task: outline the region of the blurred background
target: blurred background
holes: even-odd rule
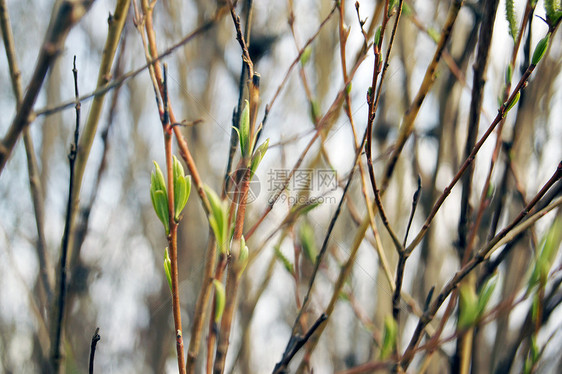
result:
[[[96,353],[96,373],[172,373],[177,371],[170,294],[162,266],[166,237],[149,201],[151,162],[165,163],[161,124],[148,72],[144,72],[108,93],[85,174],[75,230],[77,237],[69,257],[70,273],[64,348],[67,373],[86,373],[91,337],[98,326],[101,337]],[[353,78],[350,93],[354,130],[341,107],[306,156],[301,167],[312,180],[305,193],[293,182],[248,243],[250,251],[260,251],[244,274],[226,369],[235,373],[270,373],[285,348],[297,311],[296,292],[302,300],[314,263],[305,255],[296,258],[306,234],[312,232],[312,250],[319,250],[354,162],[355,142],[360,142],[367,123],[367,91],[372,78],[373,54],[371,49]],[[46,253],[48,278],[54,279],[54,266],[59,260],[68,191],[68,155],[75,123],[74,108],[37,118],[30,127],[38,162],[44,207],[43,238],[39,238],[29,186],[25,148],[20,140],[0,179],[0,373],[39,373],[48,355],[49,307],[41,282],[39,252]],[[436,198],[455,174],[463,160],[477,31],[483,2],[472,0],[463,5],[435,83],[420,111],[413,134],[403,152],[383,201],[392,224],[403,237],[418,174],[422,182],[422,198],[410,232],[417,233]],[[202,122],[182,129],[204,182],[220,193],[228,156],[233,110],[236,106],[242,60],[232,20],[229,15],[165,59],[169,66],[169,96],[177,119]],[[512,219],[553,173],[562,156],[562,98],[560,70],[562,66],[560,35],[555,34],[550,48],[516,108],[507,116],[502,135],[510,157],[501,152],[491,182],[501,199],[492,199],[491,206],[503,205],[499,229]],[[339,42],[337,9],[311,44],[309,61],[292,70],[269,114],[261,139],[270,138],[270,148],[258,170],[259,195],[248,207],[246,229],[254,225],[262,214],[284,173],[292,168],[313,136],[316,117],[324,115],[343,86]],[[374,235],[368,231],[339,301],[310,363],[316,374],[347,369],[376,357],[385,318],[391,311],[392,290],[380,270]],[[441,30],[450,4],[442,1],[411,1],[400,23],[374,127],[373,150],[376,172],[382,171],[404,113],[418,89],[436,46],[431,34]],[[260,119],[305,42],[312,37],[335,4],[328,0],[254,1],[250,52],[261,78]],[[49,107],[74,98],[72,62],[75,55],[80,93],[93,92],[107,29],[107,19],[116,1],[97,0],[81,22],[70,32],[63,52],[50,72],[34,108]],[[432,285],[439,289],[460,266],[456,243],[461,189],[455,188],[433,223],[431,231],[407,263],[404,288],[421,306]],[[184,338],[187,344],[195,303],[200,287],[208,235],[207,220],[196,193],[191,194],[179,231],[179,257]],[[356,173],[315,286],[309,320],[320,314],[329,300],[341,266],[346,260],[358,225],[366,213],[360,174]],[[45,0],[7,0],[24,86],[29,82],[54,1]],[[212,16],[218,4],[202,0],[160,0],[155,4],[154,17],[158,47],[162,52]],[[480,328],[474,372],[491,372],[515,343],[530,306],[525,302]],[[501,0],[494,30],[480,125],[481,135],[495,117],[513,45]],[[495,302],[521,288],[537,242],[553,219],[552,213],[537,224],[533,235],[526,235],[500,267]],[[131,7],[113,68],[113,78],[146,64],[141,39],[132,21]],[[16,111],[4,46],[0,55],[0,134],[5,134]],[[349,72],[364,43],[354,2],[343,2],[349,35],[346,48]],[[473,205],[477,206],[495,144],[493,135],[478,154],[473,183]],[[538,372],[554,372],[561,366],[558,344],[549,344]],[[456,345],[451,340],[432,362],[434,372],[447,372]],[[406,345],[418,319],[403,305],[401,342]],[[532,37],[522,39],[530,50],[548,29],[540,17],[532,17]],[[318,206],[288,223],[286,219],[294,203],[316,199]],[[375,16],[376,1],[360,1],[359,11],[367,33]],[[560,318],[552,317],[540,338],[561,342]],[[378,219],[382,244],[393,269],[397,258],[389,238]],[[493,217],[490,207],[483,219],[478,241],[483,245]],[[517,83],[526,57],[522,48],[512,79]],[[335,177],[335,184],[321,184],[319,170]],[[515,1],[516,12],[521,20],[526,1]],[[82,102],[83,119],[87,116],[91,101]],[[454,325],[446,326],[444,337],[454,334]],[[521,357],[513,357],[514,368],[521,368]],[[242,16],[247,2],[241,0],[238,11]],[[545,15],[540,0],[535,14]],[[296,266],[289,273],[286,262]]]

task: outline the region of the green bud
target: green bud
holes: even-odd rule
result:
[[[478,313],[478,319],[482,316],[491,297],[495,288],[497,281],[497,275],[488,280],[482,288],[479,294],[478,299],[477,307]]]
[[[246,267],[248,263],[249,257],[249,249],[246,244],[244,237],[243,235],[241,238],[241,244],[239,257],[238,262],[239,270],[239,274],[242,274]]]
[[[441,37],[439,32],[434,28],[431,27],[427,29],[427,32],[430,37],[435,43],[439,43],[440,37]]]
[[[512,109],[519,100],[520,98],[520,91],[518,91],[512,101],[507,105],[506,110],[504,113],[504,116]]]
[[[307,46],[302,53],[300,58],[300,62],[302,65],[303,67],[308,62],[311,56],[312,50],[313,49],[309,46]]]
[[[352,87],[352,83],[350,81],[346,86],[346,94],[349,95],[351,91]]]
[[[505,78],[506,84],[511,84],[512,78],[512,68],[511,64],[509,64],[506,71],[506,75]]]
[[[374,39],[374,43],[375,45],[380,46],[382,28],[380,25],[376,30]]]
[[[547,233],[543,237],[539,245],[540,250],[535,263],[535,267],[529,281],[528,287],[531,288],[538,284],[543,286],[546,284],[550,270],[558,251],[558,249],[562,240],[562,217],[557,217],[550,227]]]
[[[173,292],[172,290],[172,286],[171,267],[171,261],[169,255],[168,249],[166,246],[165,252],[164,263],[164,268],[166,277],[169,284],[170,291]]]
[[[250,169],[253,177],[255,173],[264,156],[268,149],[269,143],[269,138],[257,148],[252,158],[251,165]]]
[[[394,350],[398,333],[397,328],[396,322],[392,316],[388,315],[385,317],[384,324],[385,328],[384,329],[383,343],[382,344],[380,354],[380,360],[386,360],[391,355]]]
[[[547,35],[538,42],[533,54],[531,64],[535,66],[538,64],[543,57],[546,52],[547,48],[549,44],[550,37],[550,33],[547,34]]]
[[[163,174],[158,164],[154,160],[155,169],[151,175],[151,183],[150,190],[152,203],[155,211],[158,217],[164,226],[167,236],[169,233],[169,215],[168,204],[167,191],[165,182]]]
[[[487,190],[486,195],[486,199],[489,200],[493,197],[494,191],[494,185],[491,183],[490,183]]]
[[[512,0],[506,0],[505,6],[506,8],[506,18],[508,22],[509,26],[509,32],[515,42],[516,39],[518,34],[517,19],[514,8],[514,1]]]
[[[176,221],[179,221],[179,217],[181,212],[184,208],[188,200],[190,194],[191,186],[191,177],[184,175],[184,170],[181,164],[174,155],[173,160],[174,182],[174,217]]]
[[[294,269],[293,265],[287,257],[281,252],[280,247],[279,245],[278,245],[274,247],[275,254],[278,259],[282,263],[284,267],[290,274],[294,274]]]
[[[397,0],[390,0],[388,6],[388,17],[390,17],[395,13],[395,9],[397,2]]]
[[[311,121],[315,124],[319,116],[320,111],[318,103],[316,100],[311,100],[310,105],[310,111]]]
[[[224,311],[226,298],[225,295],[225,291],[224,287],[220,281],[214,279],[213,284],[215,288],[215,311],[214,320],[217,324],[220,320]]]
[[[403,17],[407,17],[413,13],[411,8],[410,7],[407,2],[403,2],[402,9],[402,15]]]
[[[210,225],[214,233],[219,251],[224,254],[228,252],[229,239],[228,205],[226,201],[221,200],[215,192],[209,187],[205,185],[203,187],[210,204],[211,208],[210,216],[208,217]]]
[[[241,153],[244,158],[249,156],[250,152],[249,145],[250,147],[250,134],[249,111],[249,105],[248,100],[245,100],[245,106],[240,118],[239,129],[234,129],[237,131],[239,138]]]
[[[307,259],[313,263],[316,261],[317,252],[316,242],[314,232],[312,227],[306,220],[301,224],[299,234],[300,240],[304,255]]]
[[[530,352],[531,358],[533,362],[534,363],[538,362],[540,355],[540,349],[537,343],[535,334],[531,338],[531,343]]]
[[[545,0],[544,2],[544,6],[547,18],[548,23],[550,26],[555,25],[556,25],[558,21],[562,15],[562,8],[560,2],[560,0]]]

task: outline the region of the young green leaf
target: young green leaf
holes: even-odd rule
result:
[[[217,245],[221,253],[228,253],[229,233],[228,226],[229,228],[228,215],[228,206],[226,201],[221,200],[215,192],[209,187],[205,185],[204,189],[211,207],[211,213],[209,217],[209,223],[215,235],[217,241]]]
[[[430,26],[427,30],[427,32],[430,37],[435,43],[439,43],[439,41],[441,37],[440,33],[435,28],[431,27]]]
[[[245,100],[245,106],[241,114],[238,133],[240,144],[241,153],[243,158],[248,157],[251,151],[249,148],[250,144],[250,140],[249,105],[248,100]]]
[[[170,291],[173,292],[172,289],[171,267],[171,262],[168,251],[168,248],[166,248],[165,251],[164,264],[164,268],[166,277],[169,284]]]
[[[547,35],[538,42],[536,46],[532,57],[531,64],[535,67],[540,61],[543,57],[546,52],[547,48],[549,44],[550,37],[550,33],[547,34]]]
[[[244,236],[242,236],[240,240],[240,252],[237,265],[238,267],[238,274],[241,275],[245,269],[248,263],[249,257],[249,249],[245,241]]]
[[[497,275],[488,280],[482,288],[478,296],[477,310],[478,318],[482,316],[491,297],[496,286],[497,280]]]
[[[511,102],[509,103],[508,104],[504,113],[504,116],[512,109],[519,100],[520,98],[520,91],[517,91],[516,95],[515,96]]]
[[[382,29],[380,25],[376,30],[374,40],[374,45],[379,46],[380,46],[381,31]]]
[[[312,122],[314,123],[318,120],[320,113],[320,111],[319,106],[317,101],[313,99],[312,101],[311,99],[309,110],[310,108],[310,117]]]
[[[397,0],[390,0],[388,4],[388,14],[387,12],[388,17],[390,17],[394,14],[396,10],[395,9],[397,4]]]
[[[458,328],[463,329],[470,327],[477,321],[478,317],[478,302],[477,297],[474,290],[472,286],[467,284],[462,284],[460,288],[460,293],[459,297],[460,301],[459,305],[460,313],[458,321]]]
[[[506,70],[505,83],[507,84],[511,84],[512,78],[512,68],[511,64],[509,64]]]
[[[173,160],[173,169],[174,173],[173,177],[174,181],[174,217],[176,221],[179,221],[179,217],[181,212],[184,208],[188,200],[190,194],[191,186],[191,177],[184,175],[184,170],[181,164],[174,155]]]
[[[256,171],[264,156],[267,151],[269,144],[269,138],[257,148],[252,157],[250,171],[251,169],[251,175],[255,174]]]
[[[214,320],[217,324],[220,320],[224,311],[225,303],[225,291],[224,287],[220,281],[214,279],[213,284],[215,288],[215,311]]]
[[[300,227],[299,236],[302,248],[304,255],[307,259],[313,263],[316,261],[317,252],[316,242],[314,232],[312,226],[305,220]]]
[[[302,53],[300,58],[300,62],[302,66],[306,65],[310,58],[311,57],[312,49],[310,46],[307,46]]]
[[[293,265],[290,261],[281,251],[279,246],[275,246],[274,249],[276,257],[280,260],[284,267],[290,274],[294,274],[294,269]]]
[[[164,226],[167,236],[169,233],[169,217],[168,202],[166,186],[164,181],[164,177],[160,168],[156,162],[154,162],[155,168],[151,175],[151,184],[150,188],[151,200],[155,211],[158,217]]]
[[[539,246],[540,250],[535,263],[535,267],[528,282],[528,288],[529,290],[537,284],[545,285],[551,268],[559,248],[562,241],[562,219],[559,215],[555,220],[550,227],[546,235],[542,238]]]

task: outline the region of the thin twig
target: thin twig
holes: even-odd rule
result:
[[[99,327],[97,327],[91,340],[90,350],[89,363],[89,374],[93,374],[94,372],[94,358],[95,354],[96,346],[101,337],[99,334]]]
[[[278,363],[276,365],[273,371],[273,374],[283,374],[287,372],[287,367],[290,362],[294,356],[306,343],[323,322],[327,320],[328,316],[325,314],[321,314],[319,317],[310,328],[303,337],[296,335],[297,336],[292,336],[289,345],[290,349],[286,356],[284,355],[283,359]]]
[[[68,155],[70,176],[69,177],[69,189],[67,201],[65,226],[62,241],[61,252],[57,274],[57,285],[52,312],[53,317],[51,327],[51,365],[55,374],[60,372],[62,359],[61,348],[63,337],[63,331],[64,317],[66,305],[67,281],[67,260],[69,245],[70,234],[73,228],[73,222],[71,218],[74,214],[74,205],[72,204],[75,192],[74,188],[75,168],[75,164],[78,148],[80,117],[80,101],[75,106],[76,116],[76,122],[74,134],[74,140],[70,147],[70,151]],[[76,58],[75,56],[73,70],[75,94],[77,98],[79,97],[78,84],[78,72],[76,68]]]

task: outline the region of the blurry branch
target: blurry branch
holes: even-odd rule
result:
[[[27,297],[29,305],[29,309],[28,313],[34,316],[37,322],[35,334],[40,347],[40,364],[45,368],[45,372],[50,374],[49,370],[50,366],[49,357],[49,344],[50,340],[49,331],[49,327],[45,317],[44,308],[37,303],[37,298],[34,296],[18,266],[14,255],[14,251],[9,250],[5,251],[6,257],[2,263],[7,265],[23,288]],[[0,336],[4,339],[9,339],[10,335],[3,332]],[[2,354],[0,361],[8,362]],[[2,344],[6,344],[6,341],[2,341]],[[1,372],[5,373],[7,370]]]
[[[30,115],[48,70],[53,64],[56,58],[64,47],[64,42],[69,31],[82,17],[90,7],[94,0],[60,0],[55,3],[52,13],[50,24],[45,36],[45,40],[38,57],[34,72],[32,76],[28,87],[10,127],[7,133],[0,143],[0,175],[20,135],[24,129],[32,120]]]
[[[242,303],[241,319],[242,319],[247,323],[242,328],[241,344],[234,360],[232,374],[236,372],[236,366],[240,359],[244,358],[244,354],[251,351],[248,340],[252,333],[250,326],[252,320],[255,313],[255,309],[263,294],[269,285],[278,259],[273,255],[270,260],[262,280],[259,284],[259,287],[251,297],[247,297]],[[249,261],[247,268],[248,268],[252,265]]]
[[[434,82],[438,65],[446,45],[449,40],[458,14],[462,4],[462,0],[454,0],[449,10],[448,16],[442,29],[438,45],[432,60],[426,71],[423,81],[414,99],[405,114],[399,131],[398,138],[396,142],[391,156],[386,166],[380,190],[385,191],[392,175],[397,161],[406,142],[414,128],[414,124],[421,106]]]
[[[529,213],[532,209],[547,192],[562,176],[562,161],[552,176],[537,194],[513,221],[484,246],[449,280],[435,300],[420,319],[408,346],[401,359],[400,364],[406,371],[412,359],[424,328],[433,318],[440,307],[447,297],[470,272],[489,257],[494,251],[514,238],[519,234],[529,228],[539,219],[556,207],[562,205],[562,197],[556,199],[549,205],[533,214],[526,220],[521,222]]]
[[[26,152],[28,168],[28,176],[30,184],[30,188],[34,209],[37,232],[37,241],[36,246],[40,269],[39,271],[41,282],[45,292],[47,307],[52,302],[53,284],[50,260],[46,252],[47,248],[44,230],[44,203],[36,156],[32,139],[28,126],[23,129],[23,135]],[[21,84],[21,72],[18,67],[12,30],[5,0],[0,0],[0,24],[2,31],[3,39],[9,67],[12,87],[16,100],[16,110],[20,107],[23,94]]]
[[[212,228],[209,228],[208,241],[205,257],[204,273],[202,286],[199,292],[195,306],[190,339],[186,361],[186,371],[188,374],[194,372],[197,358],[199,354],[202,333],[206,315],[207,306],[211,295],[213,278],[212,274],[216,264],[216,239],[212,232]]]
[[[404,117],[399,136],[394,149],[392,153],[391,158],[387,164],[383,177],[381,192],[384,193],[394,170],[395,164],[407,139],[413,130],[414,123],[420,108],[433,83],[438,63],[440,61],[441,55],[451,34],[453,26],[463,1],[456,0],[451,7],[446,21],[441,34],[440,40],[432,61],[428,67],[423,81],[418,93]],[[358,251],[358,249],[364,238],[370,222],[368,215],[362,222],[358,230],[355,235],[350,251],[349,259],[342,271],[338,280],[337,286],[341,287],[345,278],[349,273]],[[329,307],[332,309],[335,302],[333,297]],[[410,250],[406,249],[404,253],[409,254]],[[372,136],[366,132],[364,137]],[[335,286],[335,290],[339,289]]]
[[[483,9],[484,16],[480,28],[476,60],[473,66],[473,78],[471,104],[469,113],[468,130],[464,152],[464,159],[468,158],[475,145],[478,133],[485,81],[485,75],[493,32],[493,28],[496,16],[499,0],[488,0],[485,5],[486,9]],[[466,261],[471,251],[470,244],[467,245],[467,233],[471,211],[469,204],[472,191],[472,182],[474,171],[474,164],[472,163],[462,177],[462,191],[460,217],[458,227],[458,234],[460,255],[463,264]]]
[[[532,307],[530,307],[522,327],[519,331],[518,335],[511,345],[508,347],[504,347],[504,352],[508,352],[501,359],[494,372],[496,374],[509,373],[513,365],[516,361],[516,355],[525,339],[529,339],[535,329],[535,325],[536,321],[533,320],[533,312]],[[544,298],[544,310],[541,317],[541,323],[544,327],[552,315],[554,310],[562,304],[562,295],[560,292],[560,286],[562,282],[562,278],[558,278],[557,280],[554,280],[549,293]],[[528,346],[527,349],[521,349],[523,358],[529,348]]]
[[[118,78],[109,82],[105,85],[91,92],[80,97],[79,100],[83,102],[106,93],[111,90],[122,85],[128,80],[135,77],[151,66],[155,65],[159,61],[172,54],[175,50],[191,41],[197,36],[210,29],[215,24],[215,19],[211,19],[200,26],[186,36],[181,40],[173,45],[161,54],[153,57],[151,61],[136,69],[122,75]],[[76,100],[69,100],[58,105],[39,109],[34,112],[34,116],[50,115],[69,108],[76,104]]]
[[[102,146],[101,159],[95,174],[95,180],[93,181],[89,199],[83,205],[80,209],[80,216],[75,226],[72,252],[72,256],[70,260],[70,266],[74,266],[77,262],[79,258],[81,248],[89,228],[90,214],[97,198],[103,176],[106,169],[109,150],[109,132],[115,120],[117,105],[122,86],[117,86],[113,92],[107,116],[107,124],[101,133]],[[118,74],[123,70],[123,65],[125,46],[125,37],[118,53],[114,70],[114,74]]]
[[[89,365],[89,374],[93,374],[94,372],[94,359],[97,342],[102,338],[99,334],[99,326],[95,331],[93,336],[92,336],[90,348]]]
[[[66,305],[67,283],[67,262],[68,250],[70,246],[70,239],[73,223],[72,217],[74,213],[74,206],[72,203],[74,196],[75,163],[78,150],[79,132],[81,105],[79,101],[75,106],[76,116],[76,120],[73,143],[71,144],[70,151],[68,155],[69,163],[69,187],[66,211],[66,215],[64,231],[62,241],[60,258],[57,270],[57,280],[53,304],[51,312],[52,319],[51,322],[51,365],[55,374],[62,372],[61,363],[63,358],[61,354],[61,347],[63,338],[63,329]],[[78,81],[78,72],[76,68],[76,57],[74,57],[74,64],[73,71],[75,92],[75,96],[79,98]]]
[[[415,238],[406,249],[410,253],[421,241],[425,235],[433,219],[452,189],[465,172],[468,167],[474,160],[479,150],[490,135],[507,113],[512,103],[517,100],[521,90],[525,87],[530,76],[537,65],[530,65],[525,72],[510,96],[499,109],[497,116],[480,139],[475,145],[470,154],[465,160],[464,162],[453,179],[445,189],[434,205],[424,224]]]
[[[335,4],[330,12],[319,25],[316,31],[306,42],[299,51],[297,55],[289,67],[280,85],[279,85],[272,98],[268,103],[265,108],[265,112],[261,122],[262,126],[258,133],[256,143],[259,142],[260,135],[262,133],[268,118],[268,116],[277,98],[282,90],[285,86],[288,81],[290,74],[295,66],[299,63],[303,54],[307,48],[317,37],[325,25],[330,19],[334,13],[337,8]],[[361,62],[365,55],[364,53],[360,58]],[[247,236],[250,237],[249,233]]]
[[[72,203],[72,208],[71,221],[74,222],[79,201],[80,193],[87,162],[97,129],[98,124],[101,114],[105,97],[105,93],[95,96],[92,104],[81,136],[79,140],[76,158],[76,165],[75,176],[72,187],[74,192]],[[99,88],[105,86],[110,81],[112,64],[125,22],[131,0],[118,0],[114,13],[108,19],[108,32],[106,41],[104,47],[98,74],[96,87]],[[73,245],[75,233],[71,231],[69,242]],[[77,95],[75,100],[79,103],[79,96]]]
[[[358,163],[361,151],[367,135],[366,131],[360,146],[356,149],[353,166],[347,180],[341,197],[335,212],[330,221],[321,249],[316,257],[314,269],[302,304],[295,319],[290,337],[281,360],[276,364],[276,368],[285,369],[294,355],[292,352],[295,342],[299,340],[298,328],[302,317],[306,309],[311,298],[315,280],[324,256],[328,248],[329,241],[336,222],[339,217],[340,213],[353,178],[354,172]],[[330,316],[344,281],[349,273],[357,251],[355,250],[350,253],[348,262],[343,266],[332,296],[332,300],[324,313],[328,319]],[[311,352],[315,347],[319,337],[324,330],[325,324],[318,327],[319,331],[311,341],[306,352]],[[346,82],[346,87],[350,83]],[[278,371],[282,373],[285,371]]]
[[[321,134],[321,132],[331,121],[342,103],[348,86],[352,80],[357,70],[365,58],[364,54],[356,63],[349,75],[348,80],[344,82],[343,88],[339,90],[329,109],[319,121],[312,138],[305,147],[294,166],[288,174],[282,185],[282,187],[278,189],[273,197],[269,201],[265,210],[257,221],[248,231],[245,235],[246,239],[250,238],[268,215],[283,192],[288,186],[296,170],[299,168],[303,161],[305,156]],[[268,110],[266,106],[266,117]],[[290,70],[293,65],[291,65]],[[263,122],[266,118],[265,116]]]
[[[468,130],[464,152],[464,158],[468,158],[475,144],[478,134],[485,82],[485,76],[499,0],[487,0],[483,6],[483,17],[480,27],[477,49],[476,61],[473,66],[473,77],[471,101],[467,126]],[[459,222],[458,227],[458,245],[459,255],[462,266],[468,261],[472,248],[471,248],[477,228],[478,222],[475,223],[470,240],[467,233],[470,223],[470,218],[472,214],[470,204],[473,176],[475,167],[473,162],[462,177],[462,190]],[[456,351],[453,359],[452,370],[467,373],[472,353],[472,345],[474,334],[474,329],[469,329],[465,334],[461,334],[457,342]],[[467,279],[468,287],[474,288],[475,279],[472,277]],[[498,143],[501,138],[501,124],[498,128]],[[459,314],[462,307],[459,303]]]

